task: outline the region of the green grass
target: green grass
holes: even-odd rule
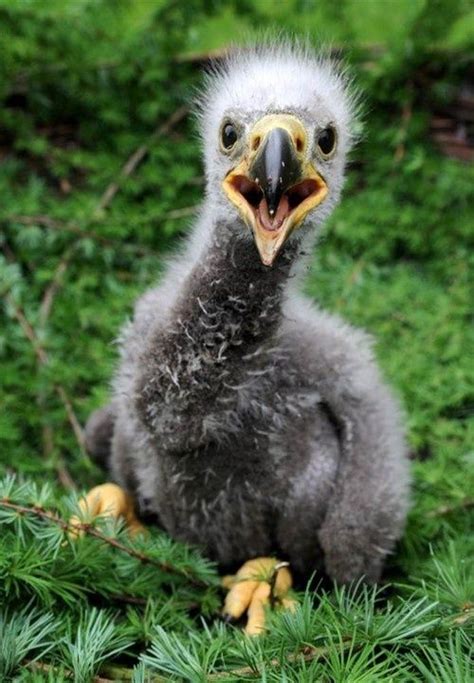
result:
[[[427,681],[464,683],[472,678],[474,591],[473,493],[474,489],[474,258],[473,167],[441,155],[429,136],[431,111],[452,101],[467,76],[469,31],[465,3],[401,3],[396,39],[387,41],[376,3],[367,3],[366,32],[351,0],[334,12],[331,3],[289,3],[286,9],[259,2],[205,6],[196,1],[186,12],[169,3],[123,3],[112,12],[107,1],[83,4],[0,2],[0,15],[7,38],[1,67],[0,150],[0,290],[2,297],[0,335],[0,679],[17,681],[108,680],[263,681]],[[147,539],[131,542],[121,528],[99,519],[82,539],[70,542],[64,522],[76,510],[78,494],[105,477],[82,450],[72,427],[68,404],[82,425],[92,409],[104,403],[117,357],[114,341],[137,296],[160,277],[166,255],[186,236],[192,217],[178,212],[198,203],[202,194],[202,170],[194,125],[189,115],[151,143],[148,136],[181,106],[200,77],[194,66],[173,57],[222,45],[237,25],[277,27],[283,22],[294,28],[324,24],[333,41],[346,41],[352,49],[353,71],[365,94],[365,133],[352,158],[346,191],[319,244],[305,287],[308,297],[374,335],[376,353],[385,374],[405,405],[414,480],[411,510],[405,535],[388,563],[384,587],[323,590],[314,580],[294,614],[273,614],[268,635],[251,640],[218,619],[222,599],[215,567],[198,553],[153,530]],[[149,144],[148,154],[127,179],[119,179],[122,164],[142,144]],[[366,56],[363,45],[381,40],[386,49],[378,60]],[[105,189],[118,180],[118,191],[105,208],[99,208]],[[459,50],[440,60],[440,48]]]

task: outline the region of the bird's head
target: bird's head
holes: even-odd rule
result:
[[[230,57],[225,64],[210,75],[206,92],[201,101],[202,132],[204,143],[208,198],[214,201],[214,210],[221,221],[233,224],[235,230],[251,231],[262,262],[270,267],[287,241],[300,238],[317,227],[331,211],[338,199],[343,182],[345,161],[353,138],[354,100],[349,93],[345,78],[330,63],[301,48],[286,44],[240,52]]]

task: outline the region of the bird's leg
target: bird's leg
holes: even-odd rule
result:
[[[234,576],[227,576],[222,579],[222,586],[229,590],[225,600],[223,611],[224,616],[233,619],[239,619],[246,610],[247,614],[247,624],[244,631],[249,635],[259,635],[265,630],[265,608],[277,604],[287,609],[294,609],[297,601],[287,596],[292,584],[292,578],[286,562],[280,562],[274,558],[263,557],[247,561]]]
[[[123,489],[119,486],[113,483],[106,483],[95,487],[88,492],[86,496],[79,501],[79,508],[82,514],[71,517],[69,523],[72,528],[77,527],[77,530],[72,530],[71,535],[75,537],[82,535],[84,533],[81,527],[83,515],[92,518],[100,515],[116,518],[122,517],[129,532],[132,535],[145,532],[145,529],[136,516],[134,503],[132,497]]]

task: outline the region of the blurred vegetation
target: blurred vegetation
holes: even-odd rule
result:
[[[0,473],[18,480],[4,479],[0,500],[0,604],[8,608],[0,618],[0,677],[4,680],[63,680],[71,670],[76,681],[90,681],[99,669],[109,679],[145,681],[154,669],[170,680],[210,680],[212,671],[248,669],[227,680],[304,681],[469,681],[469,641],[474,599],[472,516],[474,481],[474,256],[473,165],[459,159],[472,159],[474,10],[470,0],[345,0],[338,3],[303,0],[168,1],[114,0],[0,0],[0,290],[3,302],[0,330]],[[105,401],[116,358],[113,342],[137,295],[160,276],[164,255],[185,237],[203,190],[203,174],[195,122],[186,112],[209,54],[219,55],[231,41],[256,38],[263,30],[292,32],[344,55],[364,96],[365,126],[362,141],[353,154],[346,192],[317,250],[306,290],[319,303],[374,333],[381,364],[406,405],[415,479],[413,509],[405,538],[387,573],[397,585],[387,603],[374,594],[327,593],[314,608],[309,593],[298,613],[275,619],[273,634],[252,644],[212,619],[218,604],[214,571],[196,555],[154,533],[140,551],[178,568],[191,566],[206,587],[189,587],[178,575],[171,579],[92,537],[63,548],[64,529],[42,516],[3,507],[1,501],[68,514],[76,495],[65,496],[65,486],[88,487],[104,478],[80,447],[80,427],[91,410]],[[20,663],[38,658],[56,668],[17,668]],[[388,632],[390,614],[403,626]],[[46,492],[34,487],[36,482],[49,484]],[[306,647],[307,659],[294,657]],[[131,671],[145,649],[146,658]]]

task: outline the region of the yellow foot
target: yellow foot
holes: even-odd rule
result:
[[[222,585],[229,590],[225,600],[223,611],[225,617],[239,619],[246,610],[247,614],[247,624],[244,631],[249,635],[258,635],[265,631],[265,607],[278,604],[287,609],[294,609],[297,604],[295,600],[286,596],[292,585],[292,578],[286,562],[280,562],[276,559],[263,557],[247,561],[234,576],[227,576],[222,579]]]
[[[83,535],[83,530],[79,528],[85,518],[92,518],[100,515],[116,518],[122,517],[124,520],[130,534],[134,535],[138,533],[145,532],[145,529],[136,517],[133,500],[130,495],[117,485],[112,483],[107,483],[95,487],[83,498],[79,502],[79,506],[82,516],[72,516],[69,522],[72,527],[78,527],[77,531],[71,531],[71,536],[75,537]]]

